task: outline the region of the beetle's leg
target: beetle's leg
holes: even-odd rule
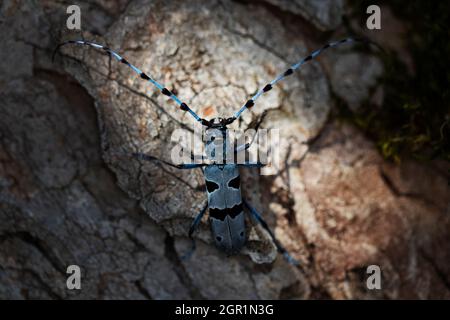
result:
[[[236,145],[234,150],[236,154],[237,153],[246,150],[252,145],[255,140],[257,133],[258,130],[261,124],[264,120],[267,114],[267,110],[265,110],[258,118],[253,128],[255,131],[255,132],[252,137],[250,142],[249,143],[245,143],[241,145]],[[239,136],[238,141],[242,138],[240,137]]]
[[[192,223],[188,233],[188,235],[192,242],[192,246],[190,250],[181,257],[182,260],[186,260],[190,258],[195,250],[196,248],[196,242],[192,235],[197,228],[206,211],[208,207],[208,203],[206,203],[202,209],[197,215]]]
[[[298,266],[299,262],[291,256],[288,252],[279,242],[267,224],[259,213],[251,206],[249,204],[244,198],[243,202],[245,206],[250,212],[252,215],[262,226],[269,234],[272,240],[277,248],[278,252],[280,252],[289,263],[293,265]]]
[[[188,235],[191,239],[192,237],[192,235],[197,228],[206,211],[208,207],[208,203],[206,203],[202,209],[197,215],[192,223],[188,233]]]
[[[236,164],[239,166],[251,168],[260,168],[265,166],[267,165],[260,162],[248,162],[241,164]]]
[[[207,164],[199,163],[179,164],[177,165],[161,159],[159,159],[153,156],[144,154],[142,153],[132,153],[132,156],[137,159],[141,160],[150,161],[156,161],[162,163],[163,163],[172,167],[180,169],[192,169],[202,167],[206,165]]]
[[[113,155],[120,156],[130,156],[136,159],[141,160],[150,161],[154,161],[160,163],[179,169],[190,169],[199,168],[207,165],[208,164],[201,163],[197,163],[181,164],[177,165],[167,161],[160,159],[157,158],[153,156],[141,153],[136,153],[126,154],[117,152]]]

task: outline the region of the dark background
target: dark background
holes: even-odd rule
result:
[[[82,11],[82,32],[66,30],[66,1],[2,1],[0,16],[0,299],[263,299],[347,299],[450,298],[449,242],[449,78],[448,5],[444,3],[381,1],[382,30],[370,31],[365,28],[367,2],[351,1],[113,1],[78,1]],[[142,151],[170,161],[171,133],[185,123],[191,129],[192,120],[140,80],[130,70],[93,49],[67,47],[51,62],[52,50],[63,40],[85,38],[107,45],[172,89],[202,116],[229,116],[259,87],[312,50],[351,34],[368,37],[384,47],[386,54],[372,47],[351,45],[330,51],[306,66],[259,101],[237,126],[244,129],[264,110],[269,110],[263,128],[281,128],[282,171],[274,176],[260,176],[256,170],[242,171],[244,195],[262,212],[284,246],[302,263],[300,268],[291,267],[277,254],[266,233],[258,227],[249,227],[250,239],[241,256],[226,257],[213,246],[207,220],[196,234],[198,249],[189,261],[180,261],[190,244],[186,236],[191,221],[205,201],[201,171],[183,172],[126,158],[112,157],[114,152]],[[66,290],[66,267],[75,263],[82,268],[82,290]],[[367,265],[378,264],[382,271],[382,290],[366,290]]]

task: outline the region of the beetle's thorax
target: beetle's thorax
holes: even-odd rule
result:
[[[211,120],[212,126],[206,129],[205,134],[205,149],[207,158],[215,163],[226,163],[227,155],[232,155],[233,149],[229,135],[229,132],[225,124],[223,124],[223,119],[219,118]]]

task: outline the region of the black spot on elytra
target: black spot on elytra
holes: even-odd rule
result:
[[[221,209],[215,208],[210,208],[209,210],[210,217],[213,218],[223,221],[224,220],[226,216],[230,216],[231,218],[235,218],[235,217],[243,212],[243,207],[242,203],[240,203],[230,208]]]
[[[127,60],[123,58],[121,58],[120,62],[124,64],[128,64],[127,65],[129,64]]]
[[[211,193],[218,189],[219,189],[219,185],[217,183],[210,181],[206,180],[206,185],[208,193]]]
[[[304,61],[306,62],[312,59],[312,56],[310,55],[306,57]]]
[[[239,189],[240,187],[240,176],[238,176],[234,178],[228,182],[228,186],[235,189]]]

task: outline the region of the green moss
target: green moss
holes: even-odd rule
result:
[[[387,158],[399,161],[404,157],[412,157],[423,160],[439,158],[450,161],[450,32],[449,24],[450,20],[450,2],[424,1],[415,0],[409,1],[392,0],[378,2],[379,5],[387,5],[398,18],[404,21],[409,30],[405,33],[407,48],[413,60],[415,72],[411,74],[395,53],[389,52],[385,55],[381,55],[385,68],[385,74],[381,80],[385,91],[383,106],[377,109],[368,102],[363,105],[364,112],[357,114],[352,113],[343,106],[341,116],[351,121],[364,130],[375,140],[383,155]],[[366,8],[373,2],[369,1],[352,1],[355,16],[361,18],[361,24],[365,26]]]

